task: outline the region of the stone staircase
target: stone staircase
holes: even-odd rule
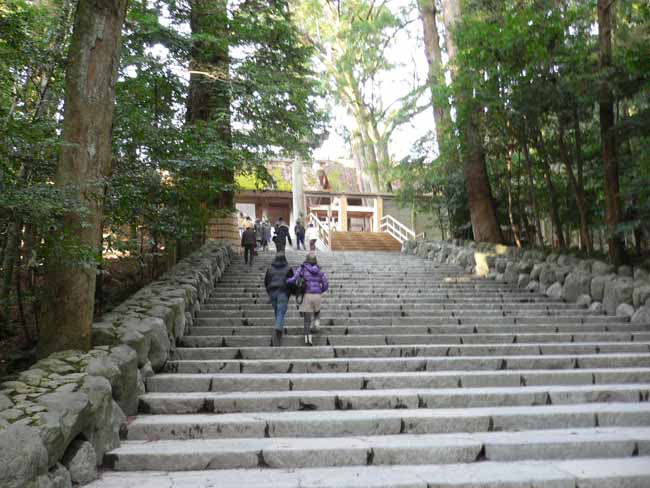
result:
[[[106,456],[107,469],[93,488],[266,487],[368,487],[383,488],[476,487],[541,488],[650,487],[650,325],[633,325],[621,318],[588,314],[586,310],[489,280],[468,276],[459,268],[392,253],[322,253],[318,257],[332,284],[324,302],[322,326],[311,347],[302,347],[302,323],[292,299],[282,348],[270,348],[272,313],[262,286],[262,276],[272,256],[262,253],[252,270],[240,262],[233,264],[199,314],[194,327],[178,347],[166,373],[148,378],[147,392],[140,397],[140,415],[130,421],[123,445]],[[291,264],[301,263],[304,253],[288,253]]]
[[[388,251],[399,252],[401,249],[401,243],[388,233],[382,232],[333,232],[331,235],[331,249],[334,251]]]

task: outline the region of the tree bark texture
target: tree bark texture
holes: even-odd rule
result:
[[[482,242],[503,243],[503,236],[497,218],[486,167],[484,146],[480,136],[478,127],[470,121],[466,128],[465,139],[466,150],[464,152],[464,176],[473,233],[475,241]]]
[[[623,214],[620,198],[619,175],[617,156],[617,146],[613,128],[615,123],[614,102],[614,96],[607,80],[612,63],[612,36],[614,9],[614,0],[598,0],[597,6],[598,14],[599,49],[599,70],[602,78],[599,89],[599,109],[600,129],[604,175],[605,211],[605,218],[608,230],[608,248],[609,256],[614,264],[622,264],[627,260],[623,241],[616,233],[617,226],[623,221]]]
[[[423,26],[425,53],[428,63],[429,68],[428,73],[428,80],[431,87],[432,95],[434,118],[436,129],[436,136],[439,149],[444,139],[445,129],[450,126],[450,120],[449,105],[445,103],[438,103],[438,88],[444,86],[444,75],[441,50],[440,45],[440,38],[436,23],[437,11],[435,0],[419,0],[418,5]]]
[[[536,231],[536,241],[539,246],[544,247],[544,237],[542,233],[541,221],[539,212],[539,208],[535,192],[535,184],[533,174],[533,163],[530,154],[529,148],[527,143],[523,145],[524,156],[526,160],[526,165],[528,184],[529,199],[533,214]]]
[[[512,150],[508,148],[506,156],[507,176],[507,182],[508,214],[511,230],[515,243],[518,248],[521,248],[521,242],[514,218],[513,204],[512,183]]]
[[[574,193],[575,199],[579,214],[580,226],[580,239],[582,248],[591,254],[592,250],[591,238],[589,232],[589,211],[588,204],[583,186],[576,176],[570,154],[565,139],[565,130],[563,122],[560,119],[558,131],[558,145],[568,178]]]
[[[459,107],[464,106],[466,114],[458,118],[461,137],[461,155],[463,159],[463,167],[472,227],[475,240],[481,242],[503,243],[503,237],[498,221],[487,172],[483,142],[480,126],[481,107],[476,105],[469,87],[461,87],[457,96]],[[457,50],[453,36],[454,29],[460,18],[461,12],[459,0],[444,0],[444,21],[446,33],[446,46],[451,68],[452,77],[456,80],[457,74],[454,65]]]
[[[194,124],[198,122],[209,122],[216,125],[220,142],[229,150],[232,146],[231,109],[231,99],[229,69],[230,65],[228,34],[227,1],[223,0],[191,0],[190,28],[195,38],[192,43],[190,65],[190,80],[186,119],[188,124]],[[234,208],[234,191],[225,191],[216,203],[217,208]],[[234,170],[225,168],[219,176],[228,184],[234,185]],[[199,40],[198,36],[214,36],[212,40]]]
[[[17,221],[8,223],[5,249],[3,254],[2,267],[3,273],[0,282],[0,337],[9,336],[12,331],[10,330],[11,314],[11,293],[15,268],[17,263],[19,251],[21,223]]]
[[[550,207],[550,215],[552,224],[556,235],[557,243],[557,247],[562,249],[566,247],[566,243],[562,229],[561,221],[559,211],[559,207],[557,193],[552,177],[552,170],[547,160],[542,157],[542,165],[544,174],[544,178],[549,195]]]
[[[382,139],[376,128],[374,121],[373,115],[369,110],[363,99],[357,80],[351,71],[345,71],[339,75],[341,84],[349,88],[342,93],[343,100],[347,104],[349,112],[353,115],[359,131],[359,140],[363,150],[359,153],[365,157],[364,165],[368,169],[371,176],[371,192],[380,192],[383,188],[383,183],[380,170],[384,162],[383,158],[388,156],[386,148],[385,150],[386,154],[382,156],[380,144]]]
[[[112,159],[112,125],[114,109],[115,87],[118,72],[122,25],[126,14],[127,0],[79,0],[67,63],[65,89],[63,134],[64,143],[55,178],[55,185],[60,188],[73,188],[86,210],[84,216],[76,213],[65,216],[64,224],[78,244],[99,255],[101,251],[98,237],[101,231],[104,178],[110,174]],[[91,345],[91,326],[93,318],[96,277],[96,265],[92,262],[80,262],[57,255],[47,269],[48,302],[45,309],[40,332],[39,353],[43,356],[55,351],[70,349],[88,350]]]

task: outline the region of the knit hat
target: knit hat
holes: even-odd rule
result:
[[[305,262],[313,265],[317,265],[317,258],[315,254],[313,253],[309,253],[306,257]]]

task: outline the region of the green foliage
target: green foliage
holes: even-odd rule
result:
[[[427,186],[441,183],[445,189],[455,186],[449,178],[456,173],[438,169],[452,165],[460,147],[468,144],[463,128],[471,117],[478,113],[477,122],[491,184],[501,223],[510,227],[510,213],[516,230],[524,237],[533,230],[535,217],[531,196],[536,200],[538,215],[547,222],[555,206],[565,235],[576,235],[580,220],[574,190],[567,167],[573,170],[579,187],[584,190],[590,231],[596,241],[607,238],[601,234],[604,220],[603,166],[598,113],[599,89],[604,78],[609,82],[615,94],[617,110],[616,126],[621,186],[626,221],[618,231],[630,241],[648,240],[650,164],[647,150],[650,139],[650,36],[650,8],[645,1],[616,2],[616,28],[614,32],[614,68],[606,73],[599,70],[596,1],[562,1],[561,8],[553,0],[536,0],[497,2],[489,0],[462,1],[462,18],[453,32],[458,52],[453,69],[455,74],[453,84],[440,90],[442,97],[452,94],[456,125],[449,130],[439,158],[447,163],[434,162],[432,173],[421,174],[421,169],[405,165],[402,192],[407,200],[414,192],[408,177],[424,178]],[[552,244],[555,239],[547,232],[547,243]],[[531,166],[529,175],[526,150],[530,157]],[[421,155],[431,158],[431,151],[423,151]],[[632,230],[638,233],[632,240]]]
[[[323,114],[316,108],[317,82],[310,69],[312,49],[302,44],[284,2],[257,1],[238,5],[229,12],[227,26],[205,33],[194,33],[194,38],[174,26],[190,19],[190,5],[183,2],[168,3],[174,24],[167,28],[160,23],[162,11],[134,3],[130,12],[122,64],[123,77],[118,86],[115,134],[116,170],[112,179],[106,203],[110,222],[116,229],[134,222],[144,225],[155,239],[189,239],[203,228],[213,212],[202,203],[215,201],[223,191],[264,188],[273,178],[262,165],[269,157],[306,151],[314,142],[313,134],[322,130]],[[232,146],[222,138],[222,120],[198,121],[187,127],[182,112],[188,96],[186,81],[178,74],[180,65],[189,55],[193,39],[201,54],[193,54],[202,60],[226,48],[231,52],[229,77],[225,78],[208,64],[196,67],[203,73],[205,83],[213,83],[218,90],[227,89],[231,102]],[[234,187],[223,175],[233,171],[238,174]],[[208,11],[207,25],[224,19]],[[285,182],[279,182],[283,190],[287,190]]]
[[[128,17],[124,27],[113,131],[113,172],[104,183],[104,251],[127,251],[142,260],[159,255],[161,247],[174,248],[176,243],[195,243],[215,213],[213,202],[237,187],[228,177],[229,172],[253,174],[262,182],[275,181],[281,190],[291,190],[279,175],[268,174],[262,164],[270,157],[308,153],[321,137],[326,119],[318,104],[320,82],[311,69],[312,48],[301,40],[286,2],[261,0],[230,5],[225,26],[192,36],[188,31],[190,2],[167,0],[152,2],[136,0],[129,3]],[[62,108],[67,51],[75,13],[75,0],[48,0],[40,2],[5,0],[0,6],[0,337],[12,315],[16,277],[42,272],[53,253],[70,260],[96,263],[100,257],[76,244],[66,225],[64,216],[75,215],[85,220],[86,210],[75,197],[75,188],[56,188],[53,181],[61,143]],[[186,125],[186,109],[189,92],[187,69],[198,45],[209,56],[216,46],[228,49],[230,70],[215,87],[226,87],[231,99],[232,142],[224,140],[221,121],[216,119]]]
[[[428,87],[416,78],[410,81],[412,67],[405,63],[397,63],[389,59],[388,52],[396,46],[396,39],[414,20],[411,9],[393,7],[387,2],[375,2],[367,0],[359,0],[323,2],[314,0],[297,1],[297,16],[302,27],[316,47],[328,92],[335,103],[343,107],[354,118],[354,126],[350,128],[353,143],[360,146],[358,157],[360,165],[372,178],[375,190],[386,190],[390,183],[390,172],[393,164],[388,149],[389,143],[396,129],[409,121],[417,114],[430,106],[424,95],[428,93]],[[410,82],[410,90],[395,90],[395,83],[385,80],[401,75]]]

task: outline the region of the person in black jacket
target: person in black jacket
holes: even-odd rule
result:
[[[302,243],[303,250],[306,250],[305,243],[305,228],[301,221],[297,221],[294,227],[294,231],[296,238],[297,243],[296,244],[296,249],[299,250]]]
[[[287,284],[287,279],[293,277],[293,270],[289,266],[284,253],[278,253],[275,257],[270,268],[268,268],[265,277],[265,286],[274,309],[275,317],[275,324],[274,333],[272,339],[272,344],[275,348],[281,345],[284,323],[284,319],[288,308],[289,294],[289,288]]]
[[[255,232],[252,226],[247,228],[242,235],[241,245],[244,249],[244,256],[245,264],[253,265],[254,254],[257,243]]]
[[[276,246],[276,252],[280,253],[285,251],[287,239],[290,245],[292,245],[292,240],[291,240],[289,227],[284,221],[282,217],[280,217],[277,222],[275,228],[275,233],[274,242]]]

